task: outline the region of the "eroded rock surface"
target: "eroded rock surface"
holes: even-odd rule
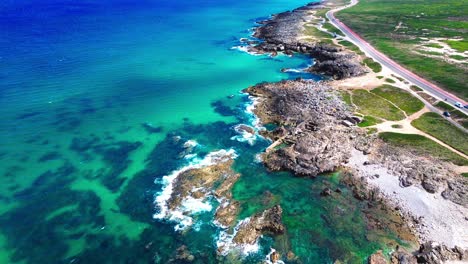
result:
[[[262,83],[247,89],[248,93],[260,99],[254,111],[263,123],[272,123],[278,125],[274,131],[264,131],[263,135],[273,140],[273,144],[266,150],[262,160],[270,170],[289,170],[300,176],[314,176],[326,172],[335,171],[340,167],[351,168],[353,181],[350,186],[356,199],[374,201],[377,197],[384,200],[391,196],[381,196],[381,190],[386,192],[392,188],[398,189],[413,185],[424,189],[430,197],[439,196],[441,200],[448,199],[458,204],[466,206],[466,196],[468,185],[463,178],[453,172],[449,163],[414,150],[388,144],[374,135],[368,135],[365,130],[356,126],[359,120],[355,119],[335,91],[324,82],[319,83],[303,80],[295,80],[276,83]],[[419,230],[418,234],[421,241],[437,240],[452,246],[460,242],[444,235],[438,237],[441,231],[432,225],[439,224],[441,229],[445,223],[440,223],[440,204],[432,208],[430,204],[424,206],[425,210],[411,207],[425,201],[406,201],[410,206],[405,206],[398,215],[407,220],[407,224],[415,230]],[[385,189],[376,185],[369,186],[369,182],[375,179],[396,183]],[[464,226],[458,212],[454,220],[460,227]],[[408,199],[405,193],[394,199]],[[424,215],[425,219],[415,219],[415,215]],[[400,256],[402,263],[407,263],[404,256]],[[407,208],[412,208],[417,211],[407,212]],[[381,225],[377,220],[375,226]],[[464,211],[457,206],[456,210]],[[456,205],[447,201],[448,205]],[[393,182],[388,177],[394,178]]]
[[[383,254],[382,251],[378,251],[370,256],[368,260],[368,264],[386,264],[388,263]]]
[[[174,209],[180,206],[183,201],[189,197],[197,199],[202,199],[212,192],[213,187],[219,184],[219,186],[214,193],[217,197],[225,197],[227,198],[231,196],[230,191],[232,185],[236,182],[240,175],[236,174],[231,168],[233,160],[231,159],[224,162],[205,167],[190,169],[183,172],[176,178],[173,184],[173,193],[168,202],[169,209]]]
[[[259,53],[270,53],[274,55],[280,52],[290,55],[297,52],[309,55],[315,59],[315,64],[307,70],[311,72],[330,76],[335,79],[344,79],[350,77],[359,76],[369,71],[361,64],[358,56],[354,53],[333,45],[310,41],[304,38],[304,27],[305,21],[312,19],[310,10],[323,8],[322,4],[312,3],[303,7],[290,11],[274,15],[271,19],[261,22],[262,25],[256,29],[254,36],[265,41],[250,48],[251,51]]]
[[[406,187],[414,185],[419,185],[425,190],[430,193],[436,194],[442,192],[442,197],[463,206],[468,207],[468,179],[460,176],[452,170],[450,165],[446,162],[436,158],[426,155],[421,155],[415,152],[410,149],[398,147],[386,144],[384,142],[376,141],[373,144],[370,157],[372,163],[376,163],[384,165],[392,174],[399,177],[401,186]]]
[[[419,251],[416,255],[417,263],[439,264],[444,263],[448,261],[459,261],[468,262],[468,250],[464,250],[458,247],[451,248],[432,242],[428,242],[421,245]]]
[[[271,234],[276,235],[284,233],[284,227],[282,221],[282,209],[280,205],[275,206],[260,213],[256,214],[247,221],[245,221],[238,227],[238,231],[235,236],[233,240],[235,243],[242,244],[254,244],[262,234]]]
[[[309,176],[315,176],[321,173],[334,171],[349,159],[351,149],[360,141],[355,139],[363,132],[355,127],[343,125],[342,121],[351,119],[351,114],[346,106],[333,91],[330,87],[323,84],[304,80],[297,81],[285,81],[277,83],[264,83],[248,88],[247,93],[263,98],[257,106],[255,112],[264,123],[271,123],[280,124],[277,129],[266,135],[275,140],[278,147],[270,148],[268,152],[264,154],[263,160],[268,168],[275,171],[282,170],[292,170],[296,175]]]

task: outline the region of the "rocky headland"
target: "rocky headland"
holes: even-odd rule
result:
[[[259,238],[264,235],[278,235],[283,233],[285,229],[282,222],[282,208],[277,205],[244,219],[238,219],[240,208],[240,203],[232,198],[231,189],[241,175],[231,169],[236,155],[234,151],[219,150],[208,154],[197,163],[185,167],[166,176],[166,184],[163,190],[163,195],[158,196],[156,202],[160,210],[155,218],[179,222],[175,229],[183,232],[196,221],[196,214],[202,211],[212,211],[213,199],[219,204],[215,210],[215,219],[214,224],[220,228],[222,234],[217,242],[219,255],[232,254],[236,255],[250,253],[250,249],[256,249]],[[193,257],[186,247],[180,247],[175,254],[174,263],[178,261],[193,261]],[[187,148],[181,155],[190,155],[192,144],[186,144]]]
[[[362,121],[362,117],[356,116],[341,96],[338,84],[369,73],[370,69],[365,66],[360,55],[344,47],[304,38],[305,23],[312,18],[311,11],[326,7],[322,3],[313,3],[295,10],[274,15],[269,20],[261,21],[254,34],[259,41],[241,40],[249,43],[248,51],[275,56],[279,53],[293,56],[296,52],[306,55],[315,61],[307,71],[328,76],[327,81],[316,82],[302,79],[283,81],[275,83],[261,83],[246,89],[246,93],[257,98],[254,113],[263,125],[272,124],[273,130],[260,130],[261,135],[273,141],[261,156],[263,162],[270,171],[290,171],[299,177],[316,177],[324,173],[342,171],[341,181],[353,191],[354,197],[366,204],[364,212],[369,229],[393,230],[401,240],[418,243],[416,247],[403,246],[392,244],[395,248],[390,256],[379,251],[369,257],[369,263],[429,263],[434,264],[468,261],[468,180],[453,171],[452,164],[418,152],[386,143],[375,134],[357,126]],[[178,218],[180,213],[190,217],[192,211],[183,209],[187,203],[194,202],[202,203],[215,198],[219,204],[215,210],[215,224],[222,229],[217,245],[219,255],[253,251],[262,235],[279,235],[287,232],[282,222],[282,209],[278,204],[244,219],[239,219],[241,204],[232,198],[231,189],[240,176],[231,169],[234,155],[226,153],[215,162],[178,172],[171,185],[172,191],[165,204]],[[240,125],[235,127],[236,132],[255,136],[256,131],[252,127]],[[192,259],[191,253],[180,247],[175,261]],[[342,191],[326,188],[319,194],[329,200]],[[280,256],[274,249],[268,259],[274,263],[279,260]],[[166,213],[165,218],[172,219],[171,213]],[[379,219],[376,215],[385,216]]]
[[[313,41],[303,38],[304,34],[304,26],[305,22],[311,19],[311,10],[325,8],[321,3],[312,3],[303,7],[294,10],[273,15],[271,19],[259,22],[261,25],[255,29],[254,37],[264,41],[250,47],[250,52],[261,53],[269,53],[274,56],[279,52],[289,55],[293,55],[296,52],[311,56],[314,60],[313,65],[307,71],[328,76],[334,79],[341,79],[363,75],[368,72],[368,69],[362,65],[359,56],[352,52],[337,46],[317,41]]]
[[[407,220],[408,224],[417,234],[425,249],[415,255],[409,254],[412,258],[425,259],[430,263],[439,263],[435,259],[467,259],[463,229],[466,225],[467,206],[466,201],[467,186],[463,178],[451,171],[450,164],[428,156],[422,156],[410,150],[386,144],[374,134],[369,135],[365,129],[356,126],[360,119],[354,116],[340,97],[337,90],[332,88],[333,82],[327,83],[302,80],[276,82],[274,83],[263,83],[247,88],[246,92],[261,99],[254,110],[263,124],[274,124],[278,127],[272,131],[266,131],[262,134],[275,142],[263,153],[263,162],[271,171],[288,170],[299,176],[315,177],[320,174],[340,170],[349,171],[353,177],[347,180],[350,187],[354,188],[356,198],[364,200],[378,200],[389,203],[389,208],[397,208],[401,217]],[[390,185],[387,181],[394,180],[396,187],[403,190],[410,187],[420,190],[427,194],[422,196],[414,195],[409,202],[395,190],[388,189]],[[425,196],[436,197],[437,203],[422,203]],[[429,209],[418,209],[418,206],[429,207]],[[431,245],[431,250],[426,249]]]
[[[360,117],[354,115],[340,96],[339,91],[342,83],[366,74],[371,71],[363,65],[362,58],[352,51],[343,47],[312,40],[304,36],[306,22],[314,19],[312,10],[324,8],[325,2],[311,4],[291,11],[273,15],[270,19],[260,22],[260,26],[255,29],[254,36],[263,42],[251,44],[250,51],[257,53],[268,53],[275,57],[280,52],[289,55],[299,53],[307,55],[314,59],[314,64],[307,71],[322,74],[341,81],[328,81],[316,82],[304,80],[286,81],[275,83],[263,83],[247,88],[246,92],[259,99],[254,111],[259,118],[262,124],[274,124],[276,128],[271,131],[264,130],[262,135],[274,141],[261,156],[265,166],[272,171],[289,170],[302,177],[315,177],[320,174],[339,170],[352,177],[344,177],[343,181],[352,188],[356,198],[365,201],[383,203],[389,211],[393,211],[418,238],[420,248],[410,252],[397,246],[391,257],[391,263],[455,263],[468,260],[468,180],[453,171],[453,164],[413,150],[385,143],[378,135],[356,125],[362,121]],[[381,251],[369,257],[369,263],[389,263],[388,257],[384,257]],[[333,191],[324,189],[322,196],[329,196]]]

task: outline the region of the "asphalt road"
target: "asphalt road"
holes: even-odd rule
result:
[[[356,4],[359,1],[353,0],[351,4],[338,9],[332,10],[327,13],[326,16],[334,26],[338,28],[355,44],[369,56],[386,67],[415,85],[419,86],[419,87],[440,100],[444,100],[453,106],[457,101],[467,106],[467,102],[450,93],[409,71],[378,51],[356,33],[340,21],[334,15],[335,12],[349,7]],[[468,109],[460,108],[465,114],[468,114]]]

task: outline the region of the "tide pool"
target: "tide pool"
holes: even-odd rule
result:
[[[298,77],[279,71],[283,68],[303,68],[312,62],[302,56],[286,57],[253,56],[234,48],[240,44],[239,38],[249,37],[255,22],[276,13],[298,7],[309,2],[300,0],[224,1],[113,0],[97,1],[7,1],[0,3],[0,143],[0,263],[166,263],[173,260],[178,248],[184,244],[195,256],[195,263],[241,262],[256,263],[263,260],[272,246],[281,251],[292,250],[303,263],[331,263],[336,259],[358,263],[374,251],[384,247],[393,234],[371,235],[364,224],[358,201],[345,191],[343,201],[322,200],[317,194],[325,185],[339,186],[338,182],[327,176],[313,180],[296,178],[287,173],[269,173],[254,159],[269,143],[258,138],[253,145],[236,140],[235,124],[253,122],[246,109],[251,102],[240,90],[257,83]],[[200,145],[196,152],[201,158],[213,151],[233,148],[238,154],[234,168],[243,175],[232,191],[235,198],[242,203],[241,218],[266,208],[270,203],[261,201],[267,191],[283,206],[287,234],[277,239],[263,237],[259,252],[238,260],[224,259],[216,254],[216,241],[220,230],[212,224],[213,211],[198,214],[196,227],[182,233],[173,230],[177,223],[152,219],[157,210],[155,199],[163,187],[161,178],[186,165],[188,161],[179,155],[184,148],[175,141],[179,137],[181,141],[196,140]],[[346,217],[334,218],[336,205],[348,212]]]

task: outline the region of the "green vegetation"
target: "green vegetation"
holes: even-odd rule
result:
[[[368,128],[367,130],[367,134],[370,135],[378,132],[378,130],[376,128],[372,127],[373,128]]]
[[[375,125],[382,122],[383,121],[372,116],[364,116],[363,121],[357,125],[360,127],[366,127]]]
[[[460,122],[463,127],[467,129],[468,129],[468,120],[464,120]]]
[[[468,40],[459,40],[461,41],[453,40],[446,40],[445,42],[452,48],[460,52],[463,52],[468,51]],[[464,21],[459,23],[465,23],[465,26],[467,22]]]
[[[430,51],[424,50],[418,50],[416,51],[422,54],[436,56],[443,56],[443,53],[439,52]]]
[[[349,105],[353,105],[357,107],[356,111],[359,113],[364,115],[363,120],[358,126],[363,127],[373,126],[384,121],[382,119],[393,121],[401,120],[405,118],[403,111],[408,115],[410,115],[420,110],[424,107],[424,103],[413,96],[410,93],[399,88],[388,85],[384,85],[369,91],[360,89],[352,91],[351,93],[345,92],[341,92],[341,95],[344,101]]]
[[[358,47],[351,42],[344,40],[337,42],[341,45],[342,45],[347,48],[359,55],[363,55],[364,53],[358,48],[360,47]]]
[[[449,57],[456,60],[461,60],[459,61],[464,60],[465,60],[465,57],[460,55],[450,55]]]
[[[341,91],[340,94],[343,100],[346,104],[351,106],[352,104],[351,98],[351,94],[345,91]]]
[[[381,76],[377,76],[378,79],[383,79],[385,77]]]
[[[394,121],[401,120],[405,118],[404,113],[397,108],[386,100],[377,95],[366,90],[358,89],[360,90],[354,90],[352,94],[352,101],[359,109],[358,111],[362,114],[384,119]]]
[[[380,96],[392,102],[396,105],[402,110],[406,112],[407,115],[410,115],[419,111],[424,107],[424,103],[413,96],[408,92],[396,87],[388,85],[384,85],[379,87],[372,90],[371,92]]]
[[[393,74],[392,75],[392,76],[402,82],[404,81],[404,79]]]
[[[425,47],[436,48],[442,48],[444,47],[439,44],[435,43],[429,43],[424,45]]]
[[[468,118],[468,116],[464,113],[459,110],[454,110],[450,112],[452,116],[452,118],[458,118],[463,119]]]
[[[323,26],[323,28],[327,30],[327,31],[331,33],[335,33],[337,35],[343,36],[343,33],[338,29],[330,23],[329,22],[325,22],[322,26]]]
[[[419,87],[415,85],[411,85],[410,88],[412,90],[416,92],[422,91],[424,90]]]
[[[377,62],[375,62],[372,58],[368,58],[368,57],[363,60],[363,63],[373,70],[376,74],[377,73],[381,72],[382,68],[381,64]]]
[[[390,78],[386,78],[385,80],[386,82],[394,84],[395,82],[396,81]]]
[[[397,129],[401,129],[402,127],[402,126],[398,124],[393,124],[395,125],[391,125],[391,127]]]
[[[342,10],[336,14],[339,19],[363,37],[379,50],[411,70],[438,84],[442,87],[457,94],[464,99],[468,99],[468,88],[466,80],[467,70],[458,64],[451,64],[441,58],[433,58],[413,52],[417,45],[424,44],[420,37],[435,38],[452,38],[466,36],[462,41],[447,41],[450,46],[460,51],[467,50],[466,32],[468,28],[466,17],[468,13],[468,6],[465,1],[453,0],[360,0],[358,5]],[[396,29],[401,22],[403,27]]]
[[[386,142],[395,146],[401,147],[419,153],[417,154],[428,155],[433,156],[442,160],[453,162],[454,164],[461,165],[468,165],[468,160],[460,156],[446,148],[427,138],[423,136],[414,134],[404,134],[389,132],[384,132],[379,134],[379,137]]]
[[[324,15],[331,9],[329,8],[325,8],[323,9],[319,9],[315,12],[315,16],[318,17],[323,18],[327,17]]]
[[[468,173],[462,173],[461,175],[464,177],[468,177]]]
[[[440,101],[436,104],[435,105],[436,107],[444,111],[452,111],[456,109],[452,106],[442,101]]]
[[[325,32],[321,31],[314,26],[308,25],[307,25],[303,28],[305,28],[305,32],[304,33],[314,39],[319,41],[328,40],[332,38],[333,37],[329,34]]]
[[[423,114],[420,118],[413,121],[411,124],[418,129],[427,133],[444,142],[454,148],[465,154],[468,154],[468,135],[463,131],[453,125],[438,114],[431,112]]]

